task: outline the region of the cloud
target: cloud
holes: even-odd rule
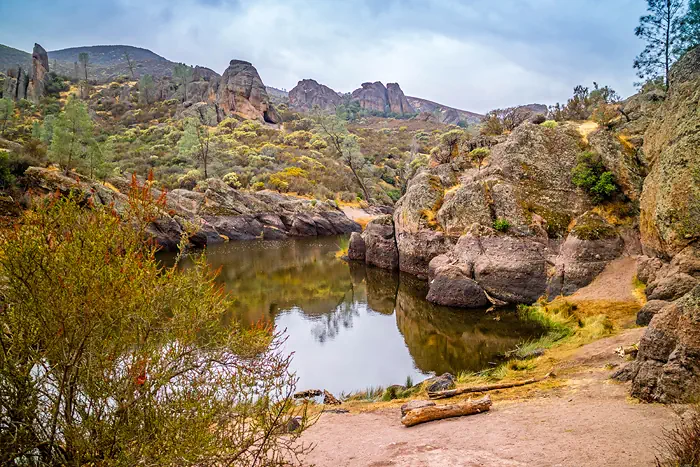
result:
[[[35,40],[50,49],[82,45],[121,43],[145,47],[174,61],[205,65],[222,73],[231,58],[249,59],[258,69],[266,85],[289,89],[301,78],[313,78],[339,91],[351,91],[365,81],[399,82],[406,93],[469,110],[484,112],[495,107],[534,102],[550,103],[566,100],[575,84],[597,82],[609,84],[624,95],[633,93],[634,74],[631,65],[639,45],[632,31],[645,5],[642,0],[502,0],[496,3],[491,0],[349,0],[341,1],[303,0],[115,0],[100,2],[69,0],[23,2],[19,0],[4,0],[0,12],[4,24],[0,42],[27,50]]]

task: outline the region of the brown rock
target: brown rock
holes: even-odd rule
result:
[[[399,255],[394,236],[394,229],[393,220],[391,215],[384,215],[376,218],[369,222],[365,230],[362,235],[365,245],[366,250],[365,259],[367,263],[381,268],[393,270],[398,268],[399,264]]]
[[[364,240],[359,232],[353,232],[350,237],[348,249],[348,256],[350,260],[361,261],[365,262],[366,254],[366,245]]]
[[[251,63],[240,60],[232,60],[221,78],[217,93],[217,102],[224,115],[230,115],[237,114],[246,118],[262,120],[272,123],[279,123],[279,117],[271,106],[265,87],[256,69]]]
[[[411,114],[415,113],[413,108],[402,91],[398,83],[387,83],[387,99],[390,112],[400,115]]]
[[[35,43],[32,56],[32,68],[27,90],[27,98],[36,104],[38,103],[40,98],[44,96],[46,93],[45,89],[49,71],[49,64],[47,52],[40,45]]]

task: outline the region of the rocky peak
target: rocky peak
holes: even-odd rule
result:
[[[45,49],[40,45],[35,43],[32,56],[32,68],[27,90],[27,97],[35,103],[38,103],[40,98],[45,94],[46,81],[48,80],[49,66],[48,55]]]
[[[216,96],[216,100],[220,110],[226,115],[238,114],[246,118],[261,119],[270,123],[279,123],[279,116],[271,105],[266,89],[256,69],[250,62],[234,59],[221,77]]]
[[[290,106],[296,110],[308,111],[317,106],[322,110],[332,110],[341,103],[341,99],[337,92],[326,86],[319,83],[312,79],[302,79],[289,93],[289,98]]]
[[[405,114],[414,113],[414,109],[406,98],[398,83],[390,83],[386,88],[383,83],[378,81],[373,83],[369,82],[362,83],[361,88],[352,92],[352,97],[357,100],[362,108],[369,111],[385,113],[390,112],[402,115]]]
[[[387,98],[390,110],[393,113],[402,114],[409,114],[415,112],[413,108],[402,91],[398,83],[387,83]]]
[[[220,78],[220,75],[214,71],[206,67],[196,66],[195,65],[193,73],[193,81],[208,81],[206,82],[214,81]]]

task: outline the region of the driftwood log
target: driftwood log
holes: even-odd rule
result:
[[[480,386],[467,387],[435,392],[428,392],[429,399],[441,399],[453,397],[463,394],[470,393],[486,392],[496,390],[523,386],[536,383],[547,379],[554,376],[552,372],[540,378],[536,378],[510,383],[503,383]]]
[[[402,424],[408,427],[423,423],[447,418],[471,415],[489,411],[492,404],[493,403],[488,395],[480,399],[472,400],[458,404],[428,406],[414,409],[407,412],[401,419]]]

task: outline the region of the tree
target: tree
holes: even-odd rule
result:
[[[683,0],[647,0],[648,6],[647,10],[649,14],[641,17],[639,26],[635,29],[635,35],[641,38],[646,42],[646,46],[640,55],[635,59],[634,66],[639,77],[644,80],[658,76],[663,74],[666,88],[669,86],[669,73],[671,65],[678,57],[678,46],[680,42],[683,22],[683,10],[684,4]]]
[[[313,117],[321,133],[325,136],[336,155],[350,170],[357,183],[360,187],[367,202],[371,202],[372,199],[361,174],[361,171],[367,162],[362,155],[356,136],[348,132],[345,121],[342,120],[335,115],[329,115],[318,111]]]
[[[80,53],[79,54],[79,61],[82,65],[84,69],[84,74],[86,83],[88,80],[88,74],[89,54],[86,52],[82,52]]]
[[[187,86],[192,79],[193,73],[193,68],[183,63],[179,63],[174,66],[173,74],[183,88],[184,90],[184,96],[183,101],[187,101]]]
[[[0,101],[0,135],[4,136],[7,126],[14,116],[14,103],[12,99],[6,98],[2,98]]]
[[[131,58],[129,53],[126,49],[124,52],[124,57],[127,63],[127,67],[129,68],[132,78],[133,79],[135,79],[135,75],[134,68],[135,67],[134,63]]]
[[[0,465],[193,465],[276,466],[296,464],[307,449],[296,440],[308,424],[305,406],[296,406],[292,400],[296,379],[289,371],[290,357],[282,352],[280,336],[264,325],[246,329],[225,319],[232,304],[201,255],[190,268],[164,267],[156,257],[157,246],[145,236],[151,222],[157,219],[165,207],[164,200],[152,200],[150,190],[134,183],[127,202],[120,207],[120,216],[109,207],[86,208],[86,200],[77,198],[47,200],[35,211],[26,213],[14,229],[0,231],[0,286],[4,292],[0,321]],[[301,416],[300,429],[287,434],[288,421],[295,415]]]
[[[139,98],[143,104],[150,104],[153,98],[155,88],[155,84],[153,78],[150,74],[146,74],[141,77],[139,84]]]
[[[207,127],[202,124],[198,119],[192,118],[188,118],[185,122],[185,126],[183,135],[178,143],[179,153],[187,157],[192,157],[201,164],[204,172],[204,178],[208,179],[208,167],[211,157],[210,147],[211,137]]]
[[[687,12],[683,18],[682,22],[679,54],[698,46],[700,46],[700,0],[690,0]]]
[[[74,97],[70,97],[63,112],[57,117],[53,126],[53,134],[49,154],[50,159],[61,166],[67,175],[73,168],[77,160],[86,159],[94,143],[92,122],[88,113],[86,104]]]

